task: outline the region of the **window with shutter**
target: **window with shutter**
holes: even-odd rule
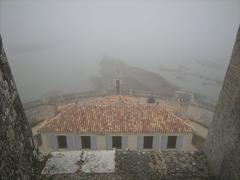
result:
[[[143,148],[146,149],[152,149],[153,147],[153,136],[144,136],[144,143]]]
[[[167,147],[169,149],[175,149],[176,148],[177,136],[168,136]]]
[[[58,147],[59,149],[63,149],[67,148],[67,140],[66,136],[57,136],[58,142]]]
[[[81,136],[82,149],[90,149],[91,147],[91,143],[90,136]]]
[[[117,149],[121,149],[122,147],[122,137],[120,136],[113,136],[112,139],[112,147]]]

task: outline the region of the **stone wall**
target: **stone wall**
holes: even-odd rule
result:
[[[202,125],[203,126],[208,128],[212,120],[214,112],[213,114],[213,112],[208,110],[209,109],[202,108],[196,105],[197,106],[189,105],[186,112],[186,117]]]
[[[192,142],[192,143],[197,149],[202,151],[204,147],[205,141],[205,139],[197,134],[196,133],[193,135]]]
[[[235,45],[233,50],[232,55],[225,78],[224,82],[223,87],[220,94],[219,99],[213,119],[209,129],[209,133],[205,145],[205,153],[208,159],[210,165],[213,170],[219,177],[219,179],[234,180],[240,180],[240,28],[239,28]]]
[[[33,162],[34,164],[34,154],[36,155],[36,150],[33,143],[32,133],[22,106],[16,87],[3,47],[1,37],[0,38],[0,104],[0,167],[0,179],[5,180],[23,179],[26,180],[34,179]]]
[[[42,105],[37,106],[33,108],[25,108],[25,111],[26,115],[31,127],[35,126],[37,124],[42,121],[46,119],[48,119],[56,115],[56,109],[54,105],[46,105],[42,104]]]

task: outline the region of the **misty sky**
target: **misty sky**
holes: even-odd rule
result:
[[[207,76],[218,76],[222,79],[230,58],[240,20],[240,0],[184,0],[180,1],[174,0],[84,0],[77,1],[71,0],[62,1],[58,0],[29,0],[25,1],[15,0],[0,0],[0,30],[5,48],[22,100],[27,101],[36,99],[48,92],[58,90],[64,93],[84,91],[94,89],[88,78],[98,74],[98,63],[105,55],[124,61],[129,64],[159,73],[159,67],[173,67],[177,65],[188,65],[195,60],[210,61],[221,65],[220,74],[208,71]]]

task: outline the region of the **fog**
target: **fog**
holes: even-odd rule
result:
[[[216,98],[222,85],[203,87],[196,79],[192,79],[192,74],[196,73],[217,80],[223,79],[229,61],[240,19],[240,1],[222,0],[188,0],[178,1],[172,0],[168,1],[160,0],[84,0],[80,1],[68,0],[64,1],[56,0],[47,1],[43,0],[34,1],[0,0],[0,31],[7,56],[10,63],[21,98],[24,102],[36,99],[49,92],[57,90],[63,93],[94,90],[94,86],[88,79],[99,74],[99,63],[103,57],[108,56],[122,61],[129,65],[138,67],[158,73],[181,88],[203,94],[210,97]],[[181,82],[173,78],[166,69],[175,69],[179,67],[188,68],[188,81]]]

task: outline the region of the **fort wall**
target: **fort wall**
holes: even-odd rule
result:
[[[225,78],[223,85],[216,108],[212,123],[211,123],[205,145],[205,153],[211,167],[215,173],[215,174],[219,176],[219,179],[234,180],[240,180],[240,143],[240,81],[240,28],[239,28],[235,44],[230,62]]]
[[[32,133],[28,122],[20,99],[17,90],[3,47],[1,37],[0,38],[0,179],[4,180],[15,179],[19,179],[30,180],[35,179],[35,176],[33,166],[37,152],[33,142]]]

